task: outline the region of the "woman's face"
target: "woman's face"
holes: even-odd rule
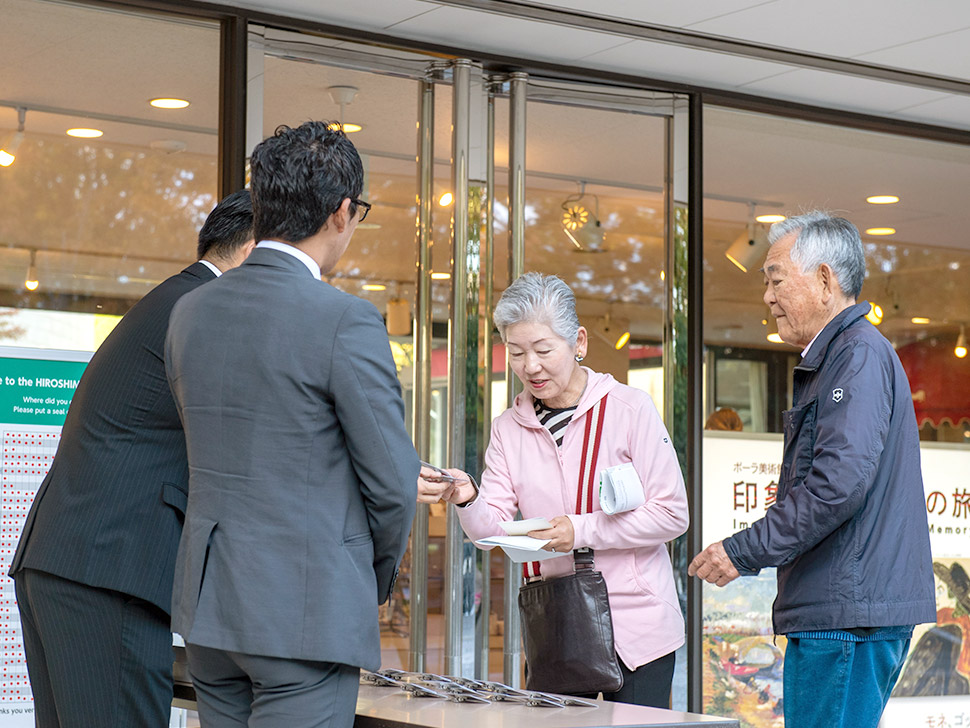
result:
[[[576,355],[585,356],[587,344],[586,330],[581,326],[575,347],[553,331],[549,325],[544,323],[519,323],[506,327],[506,340],[511,368],[527,390],[536,398],[544,401],[547,406],[554,408],[568,407],[575,403],[582,394],[586,379],[583,371],[575,359]]]

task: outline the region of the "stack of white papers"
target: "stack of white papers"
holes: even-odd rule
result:
[[[524,520],[501,522],[501,526],[508,535],[491,537],[479,540],[475,543],[484,546],[500,546],[512,561],[518,563],[542,560],[565,555],[542,549],[550,541],[530,537],[525,534],[531,531],[548,529],[553,526],[546,518],[533,518]]]

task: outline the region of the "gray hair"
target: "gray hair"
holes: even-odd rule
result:
[[[575,296],[569,286],[556,276],[530,272],[519,277],[505,290],[494,309],[493,320],[504,342],[507,328],[517,323],[540,323],[549,325],[554,333],[566,340],[571,346],[576,344],[580,323],[576,313]]]
[[[864,282],[866,266],[862,243],[858,229],[848,220],[820,211],[814,211],[801,215],[788,218],[771,226],[767,240],[771,244],[792,233],[799,233],[791,250],[791,258],[803,273],[814,272],[823,263],[829,264],[835,274],[843,294],[854,299],[858,299]]]

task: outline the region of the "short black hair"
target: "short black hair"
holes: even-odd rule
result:
[[[346,198],[356,199],[361,195],[363,186],[363,168],[358,152],[337,123],[326,121],[309,121],[294,129],[284,125],[277,128],[274,135],[255,146],[250,159],[256,240],[274,239],[289,243],[297,243],[316,234]],[[352,204],[350,212],[356,215],[356,205]]]
[[[209,253],[220,258],[231,258],[237,249],[253,238],[253,212],[252,195],[247,188],[226,196],[213,210],[207,218],[199,234],[197,251],[199,260]]]

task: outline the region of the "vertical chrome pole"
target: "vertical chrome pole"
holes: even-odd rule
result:
[[[430,460],[432,315],[431,292],[432,210],[434,159],[434,84],[430,74],[418,84],[418,117],[417,156],[418,176],[416,233],[417,251],[417,275],[415,316],[413,324],[415,377],[414,381],[413,430],[416,449],[422,459]],[[411,535],[410,632],[409,670],[422,672],[426,670],[429,508],[427,504],[418,504]]]
[[[524,271],[526,141],[527,73],[514,73],[510,75],[509,158],[509,282],[515,281]],[[504,608],[503,679],[509,686],[518,687],[521,682],[521,627],[517,604],[521,570],[510,560],[506,558],[504,573]],[[512,406],[520,385],[507,364],[506,377],[508,397],[508,406]]]
[[[452,303],[449,321],[447,460],[451,467],[465,468],[465,422],[466,384],[465,355],[467,332],[467,303],[466,299],[468,238],[469,136],[471,61],[459,59],[453,63],[452,179],[454,195],[452,229]],[[461,672],[462,622],[462,576],[463,534],[454,506],[449,504],[446,522],[444,587],[445,635],[445,674],[458,676]]]
[[[492,347],[492,316],[494,285],[494,221],[495,175],[494,155],[495,145],[495,101],[491,83],[488,83],[486,119],[486,185],[484,246],[482,252],[482,303],[479,330],[482,409],[482,427],[480,431],[479,471],[484,470],[484,454],[488,446],[491,422]],[[476,679],[489,680],[491,593],[490,587],[491,573],[491,551],[483,551],[481,555],[481,572],[482,576],[480,629],[478,641],[479,647]]]

